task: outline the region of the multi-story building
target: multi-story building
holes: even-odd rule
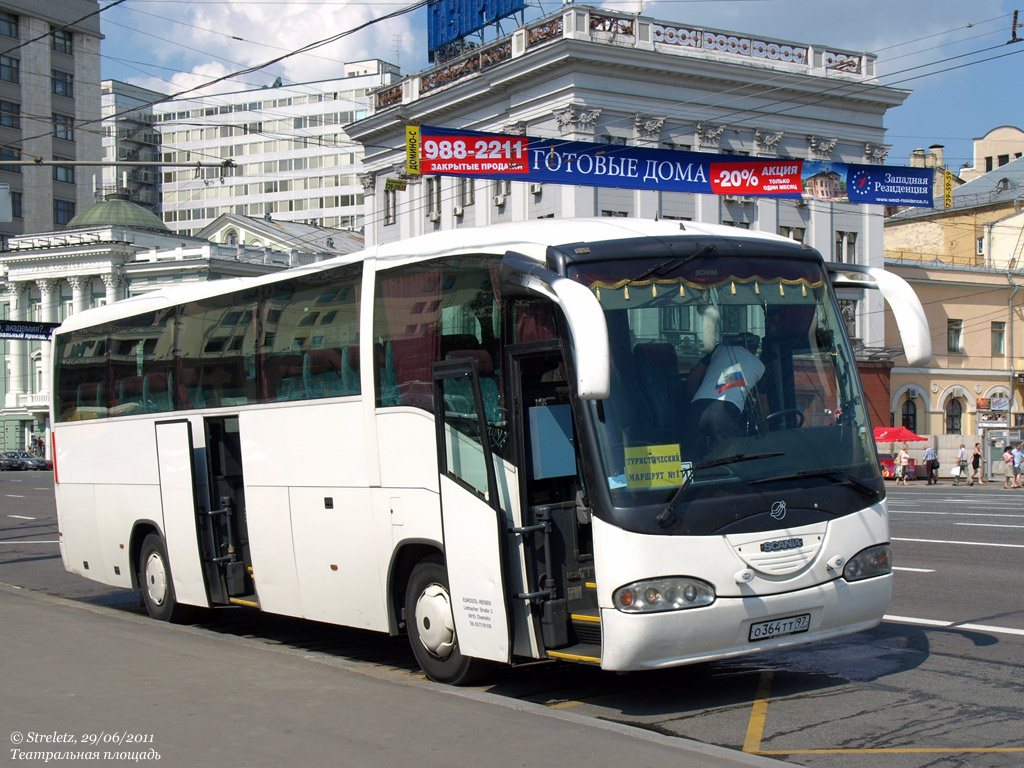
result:
[[[154,213],[128,200],[123,192],[82,211],[63,229],[12,237],[6,250],[0,252],[0,319],[56,323],[73,313],[176,284],[263,274],[358,250],[362,239],[354,234],[294,223],[279,225],[232,215],[210,225],[208,233],[234,232],[240,236],[220,242],[170,232]],[[0,446],[0,450],[31,448],[40,442],[48,448],[50,391],[48,378],[50,342],[0,340]]]
[[[973,139],[973,166],[964,165],[959,172],[960,177],[967,181],[992,171],[1024,155],[1024,131],[1015,126],[1004,125],[992,129],[983,136]]]
[[[658,217],[726,224],[789,236],[816,248],[828,259],[881,266],[883,255],[882,208],[835,201],[801,201],[436,177],[405,177],[405,126],[410,123],[543,138],[778,158],[881,164],[888,153],[882,122],[887,109],[900,105],[909,92],[876,85],[875,58],[870,54],[659,21],[643,16],[575,5],[514,31],[512,35],[374,92],[374,114],[348,128],[348,134],[364,145],[366,243],[388,242],[431,231],[545,217],[612,216]],[[853,335],[870,347],[883,347],[882,298],[846,288],[840,293]],[[403,184],[384,183],[402,176]]]
[[[1006,437],[1005,428],[1024,428],[1024,202],[1024,157],[999,166],[953,190],[953,206],[945,209],[939,197],[936,209],[907,209],[885,220],[885,267],[909,281],[922,301],[931,330],[933,357],[929,366],[909,368],[901,354],[895,358],[891,376],[891,423],[901,424],[922,435],[949,435],[956,446],[966,436],[994,430],[988,449]],[[886,312],[886,338],[895,346],[899,336],[890,313]]]
[[[94,202],[91,175],[72,165],[16,165],[11,162],[39,158],[47,160],[100,160],[100,42],[99,15],[83,18],[99,9],[96,0],[63,0],[59,3],[41,3],[36,0],[0,0],[0,182],[11,185],[13,222],[0,223],[0,235],[4,239],[27,232],[51,231],[68,223],[76,213]]]
[[[153,102],[165,99],[167,95],[115,80],[103,80],[101,86],[103,129],[103,159],[108,162],[144,162],[157,163],[160,159],[160,137],[154,126]],[[155,211],[159,204],[160,169],[156,166],[103,166],[101,180],[96,186],[100,199],[113,192],[126,192],[133,202]]]
[[[195,233],[224,213],[293,221],[310,221],[326,227],[359,229],[362,225],[363,191],[358,179],[363,147],[350,140],[343,127],[366,116],[369,108],[368,92],[393,81],[398,75],[398,67],[379,60],[345,64],[342,78],[168,101],[155,107],[164,162],[234,162],[234,168],[162,169],[162,214],[165,224],[175,232]]]

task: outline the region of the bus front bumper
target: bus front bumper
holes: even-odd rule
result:
[[[822,640],[868,629],[880,623],[892,594],[892,574],[848,583],[841,578],[810,588],[777,595],[718,598],[711,606],[677,611],[631,615],[612,608],[602,608],[602,669],[619,671],[650,669],[696,663]],[[779,619],[781,627],[800,627],[800,622],[783,622],[807,614],[811,616],[807,631],[751,641],[751,626]]]

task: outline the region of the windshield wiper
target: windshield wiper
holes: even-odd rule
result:
[[[757,479],[749,481],[750,484],[756,484],[779,481],[824,477],[838,477],[850,484],[866,495],[876,498],[881,494],[874,488],[848,472],[837,468],[824,468],[822,469],[815,469],[801,470],[796,472]]]
[[[666,527],[674,522],[674,509],[676,502],[682,493],[690,484],[696,472],[715,467],[752,460],[783,456],[785,452],[763,452],[750,454],[735,454],[705,461],[683,468],[684,477],[680,487],[669,503],[658,515],[656,519],[661,527]]]
[[[695,259],[715,252],[717,247],[711,243],[693,253],[686,256],[674,257],[658,264],[630,279],[629,282],[634,283],[638,282],[649,276],[661,273],[662,270],[668,268],[677,268]]]

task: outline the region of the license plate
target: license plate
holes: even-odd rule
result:
[[[782,636],[801,633],[809,631],[811,615],[806,613],[801,615],[762,622],[751,625],[748,638],[752,642],[766,640]]]

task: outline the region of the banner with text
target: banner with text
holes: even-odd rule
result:
[[[932,207],[933,175],[931,169],[826,162],[791,159],[742,158],[727,155],[494,134],[429,126],[407,126],[407,172],[411,174],[463,176],[490,179],[739,196],[756,196],[919,207]]]
[[[53,330],[61,325],[57,323],[32,322],[8,320],[0,320],[0,339],[21,340],[39,340],[46,341],[51,338]]]

